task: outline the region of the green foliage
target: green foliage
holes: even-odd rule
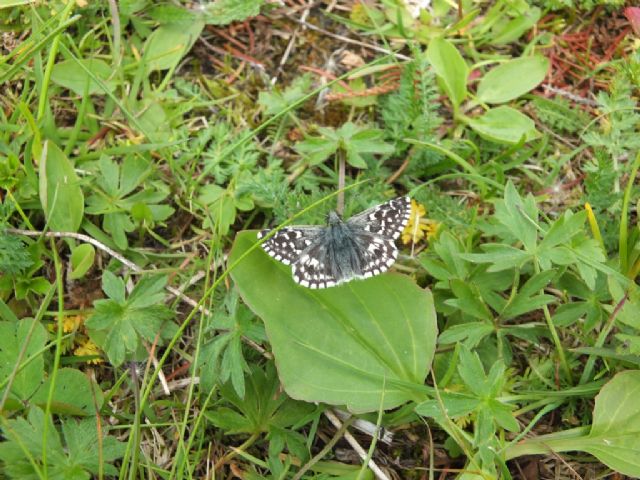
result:
[[[172,311],[163,304],[166,280],[164,276],[144,277],[137,283],[129,295],[125,294],[125,281],[107,270],[102,275],[102,289],[109,299],[99,300],[94,303],[95,312],[86,322],[91,338],[103,349],[114,366],[120,366],[128,356],[139,357],[142,350],[142,355],[146,355],[146,350],[142,349],[142,339],[151,343],[169,338],[175,333],[176,325],[169,321],[173,315]]]
[[[134,191],[144,186],[146,178],[150,175],[150,166],[147,160],[139,156],[126,156],[120,166],[107,156],[101,156],[95,168],[95,183],[92,194],[87,199],[87,213],[93,215],[101,215],[103,230],[110,234],[115,244],[122,249],[128,248],[127,233],[133,232],[137,226],[151,228],[157,223],[168,219],[175,210],[171,207],[159,203],[166,198],[168,191],[162,183],[154,182],[137,192]]]
[[[27,401],[36,391],[44,378],[44,359],[42,355],[42,350],[47,340],[47,332],[38,321],[25,319],[17,322],[0,322],[0,378],[2,382],[0,386],[0,394],[7,395],[6,389],[10,387],[8,399],[11,400]],[[15,365],[21,365],[21,369],[17,370]]]
[[[571,105],[567,99],[558,96],[553,99],[535,96],[531,102],[540,121],[557,133],[574,134],[578,133],[589,121],[589,117],[581,108]]]
[[[303,141],[297,143],[296,150],[313,166],[324,162],[333,155],[344,155],[347,163],[353,167],[362,169],[367,168],[368,163],[364,157],[368,154],[385,154],[393,152],[393,147],[385,143],[382,137],[382,130],[357,126],[350,121],[337,129],[322,127],[318,129],[320,136],[307,138]]]
[[[309,9],[302,18],[322,31],[294,23],[273,1],[215,0],[203,6],[139,0],[117,1],[119,24],[106,2],[51,1],[41,5],[16,0],[1,8],[0,81],[3,86],[0,113],[0,403],[1,416],[0,478],[138,478],[147,473],[166,478],[200,478],[211,474],[210,459],[216,457],[216,477],[369,479],[374,475],[361,466],[309,458],[322,450],[333,432],[321,414],[329,403],[421,439],[421,417],[429,417],[434,435],[469,478],[511,478],[513,458],[583,449],[603,465],[572,456],[575,471],[609,468],[638,477],[637,377],[640,329],[638,190],[634,185],[639,122],[636,110],[640,65],[629,35],[613,50],[602,43],[614,22],[607,7],[585,17],[578,9],[618,4],[618,0],[498,0],[484,5],[434,0],[428,10],[400,0],[349,3],[352,11]],[[335,201],[327,196],[343,183],[348,187],[344,200],[345,216],[398,194],[407,194],[426,209],[426,218],[412,220],[412,228],[429,228],[429,237],[401,246],[396,272],[316,292],[293,284],[290,270],[263,254],[251,229],[281,224],[296,215],[295,224],[323,224]],[[606,50],[607,63],[592,71],[571,43],[555,59],[547,47],[562,31],[585,32],[587,27],[601,33],[590,47],[596,56]],[[398,441],[392,450],[400,465],[421,456],[420,443]],[[569,95],[550,99],[535,90],[543,78]],[[377,49],[349,49],[329,31],[338,32]],[[580,66],[580,80],[557,68],[564,59]],[[128,449],[105,433],[107,415]],[[119,368],[128,360],[146,361],[145,370]],[[142,277],[118,278],[121,264]],[[390,474],[410,479],[422,473],[408,469]],[[7,234],[6,229],[33,230],[27,238]],[[565,15],[546,15],[555,6],[566,6]],[[112,364],[85,366],[105,355]],[[574,104],[572,94],[598,100]],[[338,165],[349,163],[344,179]],[[167,308],[167,288],[175,304]]]
[[[442,124],[442,119],[438,112],[437,99],[438,95],[435,83],[435,76],[424,54],[415,51],[417,58],[404,66],[398,90],[382,98],[380,102],[380,112],[384,125],[386,135],[394,142],[394,151],[396,155],[402,154],[409,148],[409,144],[403,140],[408,138],[423,141],[435,141],[438,127]],[[420,160],[428,162],[425,154]]]
[[[0,231],[0,273],[7,275],[15,275],[23,273],[33,265],[33,261],[29,253],[23,240],[16,236]]]
[[[246,306],[239,302],[238,294],[233,290],[225,299],[224,306],[215,312],[209,327],[212,332],[219,331],[208,343],[204,345],[200,356],[199,373],[202,387],[206,390],[211,390],[217,385],[229,382],[234,388],[237,395],[242,399],[245,395],[245,372],[249,369],[243,355],[242,344],[243,336],[260,343],[266,339],[262,325],[256,324],[254,316]]]
[[[625,4],[624,0],[534,0],[534,3],[539,5],[543,8],[552,10],[571,9],[578,9],[586,11],[590,11],[599,6],[621,7]]]
[[[216,0],[205,7],[205,13],[207,22],[214,25],[225,25],[237,21],[243,21],[248,18],[260,14],[260,9],[264,4],[266,0]]]
[[[597,97],[602,116],[597,128],[592,129],[583,135],[584,141],[593,147],[605,149],[607,153],[614,161],[618,161],[622,156],[627,154],[631,151],[637,151],[640,147],[640,139],[637,134],[637,126],[640,121],[640,114],[636,112],[636,103],[631,96],[633,87],[624,75],[618,74],[614,79],[609,93],[600,92]]]
[[[89,418],[81,421],[69,420],[62,421],[61,434],[54,427],[51,417],[46,418],[44,412],[36,407],[32,407],[27,418],[8,420],[1,430],[6,441],[0,442],[0,457],[4,473],[11,479],[40,479],[46,467],[47,477],[72,480],[86,480],[102,472],[107,475],[116,476],[118,471],[112,463],[123,456],[126,446],[112,436],[101,434],[97,426],[94,418]],[[45,427],[48,434],[45,441],[44,433]]]

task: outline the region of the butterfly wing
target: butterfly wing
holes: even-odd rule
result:
[[[411,213],[411,202],[408,196],[399,197],[371,208],[351,217],[346,223],[353,227],[360,228],[366,232],[395,240],[399,237],[407,224]]]
[[[296,262],[292,264],[292,272],[294,281],[300,285],[311,289],[326,288],[334,286],[342,282],[336,276],[336,271],[332,266],[326,243],[322,241],[316,241],[304,250]]]
[[[316,226],[295,226],[293,227],[285,227],[279,230],[271,237],[262,243],[261,245],[267,254],[286,265],[290,265],[298,260],[303,250],[311,245],[314,240],[324,227]],[[259,232],[258,237],[259,240],[265,237],[271,230],[267,229]]]
[[[361,275],[362,278],[368,278],[385,272],[395,263],[398,254],[398,250],[393,239],[380,235],[363,231],[355,233],[356,242],[361,246],[360,252],[362,260]]]

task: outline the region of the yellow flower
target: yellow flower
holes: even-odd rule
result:
[[[63,323],[63,332],[66,333],[77,331],[80,326],[84,321],[84,317],[78,315],[76,316],[68,316],[64,318]]]
[[[88,338],[86,341],[77,347],[74,351],[74,356],[96,356],[98,357],[86,361],[88,362],[86,363],[95,364],[103,363],[103,359],[100,357],[101,351],[95,343]]]
[[[412,199],[411,202],[411,214],[408,222],[402,234],[402,240],[404,244],[417,243],[421,240],[427,240],[431,238],[436,234],[438,227],[438,223],[428,219],[424,218],[426,211],[425,207]]]

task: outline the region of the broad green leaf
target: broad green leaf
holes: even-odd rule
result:
[[[618,374],[604,386],[596,397],[591,430],[587,438],[576,443],[576,449],[589,452],[609,467],[625,475],[636,478],[640,476],[640,405],[638,401],[640,394],[640,371],[636,370],[622,372]]]
[[[481,116],[476,118],[467,118],[466,120],[471,127],[481,136],[489,140],[499,143],[512,144],[516,144],[524,138],[527,141],[537,138],[539,134],[532,119],[511,107],[501,106],[490,110]]]
[[[42,150],[43,155],[40,159],[39,174],[39,194],[41,203],[47,219],[49,229],[56,231],[77,232],[82,220],[84,211],[84,196],[72,164],[66,156],[54,142],[46,141]]]
[[[9,398],[14,397],[23,401],[29,399],[41,384],[44,374],[44,363],[42,355],[47,338],[47,332],[41,324],[31,319],[26,319],[16,322],[0,322],[0,395],[4,395],[7,383],[18,362],[21,367],[13,379]],[[20,355],[24,347],[24,352]]]
[[[76,369],[70,368],[63,368],[58,371],[51,406],[53,412],[61,414],[80,416],[93,416],[102,407],[103,399],[103,394],[96,382],[83,373]],[[51,381],[50,376],[41,386],[33,398],[33,402],[37,404],[44,409],[48,398]]]
[[[77,95],[84,95],[88,85],[88,94],[102,94],[107,93],[88,75],[87,70],[90,71],[105,84],[109,91],[113,91],[116,87],[118,83],[115,79],[110,79],[114,72],[111,66],[102,60],[98,59],[79,59],[78,61],[74,60],[66,60],[54,65],[51,75],[51,80],[55,83],[63,87],[68,89]],[[80,62],[85,68],[81,68]]]
[[[296,399],[333,404],[346,404],[350,410],[360,412],[391,408],[413,399],[422,398],[422,387],[433,357],[437,332],[436,319],[431,293],[420,288],[405,275],[385,274],[362,281],[354,281],[330,289],[312,290],[296,285],[291,276],[290,268],[272,259],[258,247],[248,252],[256,243],[255,232],[248,231],[237,234],[229,259],[230,264],[243,259],[231,272],[244,301],[263,320],[275,356],[280,378],[288,394]]]
[[[427,51],[427,57],[442,83],[444,89],[456,110],[467,96],[467,81],[469,70],[463,58],[454,45],[448,41],[442,38],[434,38],[429,44]]]
[[[541,55],[534,55],[536,56],[523,57],[506,62],[491,70],[482,78],[478,86],[477,95],[479,100],[483,102],[494,104],[504,103],[517,98],[533,89],[543,81],[549,68],[549,60]]]
[[[178,63],[196,41],[202,31],[204,24],[203,20],[198,19],[189,24],[179,23],[162,25],[152,32],[147,39],[144,51],[144,61],[147,72],[170,69],[177,65]]]
[[[95,248],[89,243],[79,245],[73,249],[71,256],[72,271],[69,276],[70,279],[78,279],[83,277],[93,264],[95,256]]]

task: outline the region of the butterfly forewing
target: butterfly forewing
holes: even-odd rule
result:
[[[411,209],[410,198],[405,196],[397,198],[371,208],[352,217],[347,222],[349,225],[358,226],[371,233],[394,239],[398,238],[404,229],[410,217]]]
[[[269,255],[287,265],[293,263],[299,259],[301,254],[304,249],[310,246],[313,241],[322,230],[323,227],[317,226],[298,226],[294,227],[286,227],[279,230],[262,244],[262,247]],[[258,232],[258,239],[264,238],[271,230],[268,229]]]

